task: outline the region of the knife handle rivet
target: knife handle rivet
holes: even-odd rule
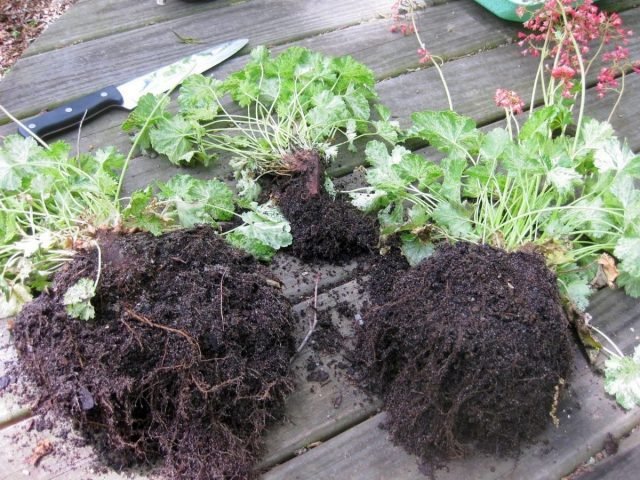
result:
[[[65,110],[65,112],[69,113],[73,111],[74,110],[70,107],[66,107]]]
[[[100,95],[102,97],[107,97],[108,95],[108,93],[106,92],[101,92]]]
[[[30,123],[29,125],[28,123],[28,128],[31,129],[32,129],[36,128],[36,124],[34,123]]]

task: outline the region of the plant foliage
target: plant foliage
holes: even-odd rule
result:
[[[217,225],[237,217],[248,222],[235,229],[229,237],[232,243],[253,253],[260,259],[269,260],[277,249],[289,243],[288,223],[266,207],[238,214],[233,193],[225,183],[215,179],[202,180],[186,175],[181,175],[134,192],[129,199],[120,199],[119,190],[127,159],[112,148],[99,150],[94,154],[72,155],[68,144],[59,141],[44,149],[34,141],[17,136],[8,136],[0,149],[0,318],[15,315],[25,303],[31,300],[34,291],[41,291],[48,283],[53,273],[74,255],[75,249],[90,245],[97,229],[141,229],[157,235],[178,228],[190,228],[197,224]],[[71,317],[91,319],[90,296],[85,284],[81,284],[64,299]]]
[[[124,127],[127,131],[136,130],[142,146],[165,155],[172,163],[187,165],[201,162],[206,164],[220,152],[231,153],[239,194],[249,202],[256,199],[260,190],[255,178],[266,173],[289,173],[292,167],[286,161],[287,155],[297,150],[318,150],[328,160],[336,155],[338,147],[344,144],[353,149],[353,141],[359,136],[375,132],[383,138],[393,140],[397,139],[397,124],[391,120],[388,109],[375,104],[376,120],[372,120],[372,102],[376,99],[374,74],[367,67],[348,56],[335,58],[300,47],[292,47],[274,57],[265,47],[258,47],[251,54],[251,60],[241,69],[222,81],[197,75],[188,78],[181,87],[177,102],[177,113],[166,113],[166,97],[148,98],[131,114]],[[342,140],[336,140],[341,132]]]
[[[586,307],[590,281],[593,277],[599,256],[606,251],[618,258],[619,282],[631,296],[640,297],[640,192],[634,183],[639,178],[640,158],[632,153],[626,144],[617,140],[609,123],[588,119],[577,141],[554,133],[570,115],[562,105],[552,105],[535,112],[523,125],[518,135],[514,137],[505,129],[497,128],[485,133],[477,129],[473,120],[450,111],[415,113],[406,137],[426,140],[445,157],[438,163],[397,145],[390,151],[381,141],[371,141],[366,148],[368,187],[351,192],[353,203],[365,211],[377,211],[383,234],[400,234],[405,255],[413,265],[432,253],[434,242],[445,239],[486,243],[509,250],[532,248],[545,255],[549,266],[557,273],[562,291],[581,311]]]

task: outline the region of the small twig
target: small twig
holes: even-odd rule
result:
[[[200,44],[204,43],[203,41],[193,37],[185,36],[182,35],[172,29],[172,33],[178,38],[181,43],[188,44]]]
[[[316,276],[315,286],[314,293],[314,303],[313,308],[314,312],[312,321],[310,321],[309,330],[295,353],[299,353],[304,347],[308,341],[310,337],[314,331],[317,324],[317,309],[318,287],[321,276],[319,272]]]
[[[144,350],[144,347],[138,334],[133,329],[125,320],[121,318],[119,321],[128,329],[131,334],[136,340],[141,350]]]

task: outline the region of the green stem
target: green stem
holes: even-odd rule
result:
[[[443,59],[439,57],[430,56],[430,60],[434,67],[435,67],[438,74],[446,95],[449,108],[452,112],[454,110],[452,101],[448,85],[445,78],[438,61],[442,61],[444,63]],[[422,39],[418,30],[415,17],[415,7],[414,2],[410,2],[409,11],[410,17],[416,38],[421,48],[426,51],[426,45]]]
[[[626,75],[624,70],[622,70],[621,79],[621,87],[618,96],[614,105],[606,121],[610,123],[612,118],[613,118],[614,113],[619,105],[624,91],[625,85],[625,79]]]

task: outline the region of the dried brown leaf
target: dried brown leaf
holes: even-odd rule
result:
[[[40,439],[37,443],[31,455],[27,458],[27,462],[33,466],[37,466],[42,459],[44,457],[52,452],[54,447],[52,442],[48,439]]]

